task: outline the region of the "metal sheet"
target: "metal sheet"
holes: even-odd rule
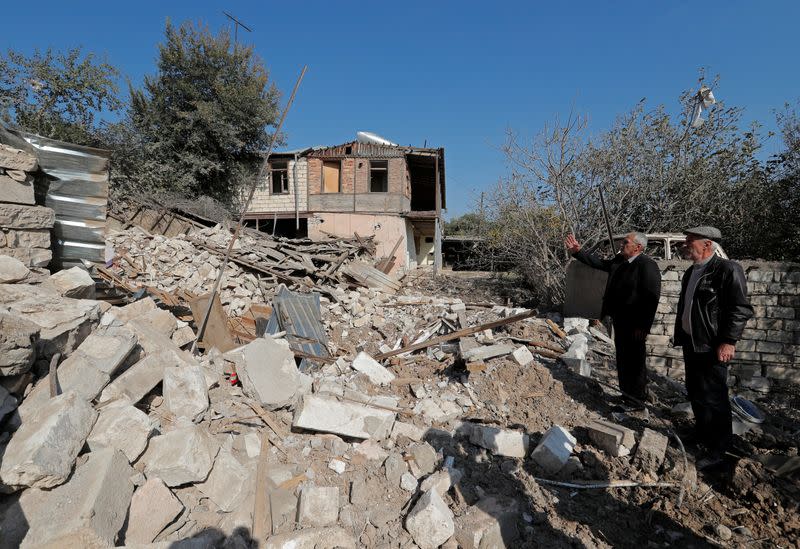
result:
[[[282,331],[286,331],[286,338],[292,348],[314,356],[330,357],[327,347],[327,336],[321,321],[320,302],[320,294],[316,293],[306,294],[293,293],[283,285],[273,300],[273,311],[267,326],[266,332],[272,334]],[[304,358],[300,365],[300,371],[305,370],[308,365]]]

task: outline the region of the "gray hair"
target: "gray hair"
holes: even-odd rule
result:
[[[641,245],[643,250],[646,249],[648,243],[648,239],[644,233],[640,232],[632,232],[633,240],[637,243]]]

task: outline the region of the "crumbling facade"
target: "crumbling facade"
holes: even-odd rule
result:
[[[270,156],[268,176],[258,188],[246,217],[252,225],[290,236],[308,236],[314,240],[330,236],[375,236],[378,257],[393,258],[393,269],[409,269],[421,265],[441,266],[441,212],[445,205],[444,148],[404,147],[381,140],[360,136],[359,140],[338,145],[275,153]]]

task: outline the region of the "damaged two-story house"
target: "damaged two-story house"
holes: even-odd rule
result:
[[[369,133],[358,132],[358,140],[339,145],[278,152],[270,155],[267,179],[258,187],[246,217],[249,225],[280,235],[321,239],[333,236],[375,236],[377,257],[394,257],[394,269],[410,269],[420,265],[441,266],[441,213],[445,205],[444,148],[403,147]]]

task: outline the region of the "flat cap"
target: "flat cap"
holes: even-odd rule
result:
[[[687,235],[693,235],[698,236],[702,238],[709,239],[716,242],[720,241],[722,237],[720,230],[714,227],[710,226],[701,226],[692,228],[682,231]]]

